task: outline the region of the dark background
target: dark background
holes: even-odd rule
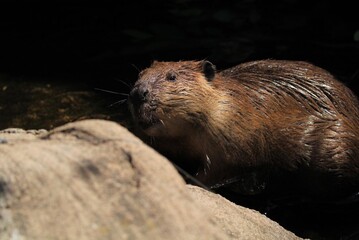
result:
[[[116,75],[127,81],[135,81],[137,73],[136,67],[141,69],[149,65],[152,60],[165,60],[208,59],[221,69],[249,60],[268,58],[306,60],[327,69],[351,86],[358,80],[359,60],[359,13],[354,4],[343,1],[328,1],[284,0],[280,1],[250,0],[203,1],[199,0],[163,0],[159,1],[120,1],[116,4],[89,4],[84,1],[80,1],[70,4],[52,2],[47,4],[41,2],[9,4],[1,7],[0,14],[1,43],[0,48],[0,71],[15,74],[50,75],[54,76],[74,74],[88,75],[94,81],[105,81],[107,77]]]
[[[279,1],[249,0],[204,1],[198,0],[163,0],[159,1],[119,1],[115,3],[90,4],[85,1],[74,1],[70,4],[56,1],[27,3],[16,1],[2,3],[0,7],[0,129],[11,127],[50,129],[64,123],[84,118],[101,118],[122,121],[125,117],[126,105],[110,105],[124,98],[124,96],[97,91],[93,88],[100,88],[122,93],[129,93],[129,88],[123,82],[131,84],[137,79],[138,71],[150,65],[153,60],[194,60],[207,59],[214,63],[220,70],[247,61],[267,58],[301,60],[308,61],[328,70],[347,85],[358,95],[359,69],[359,10],[354,5],[356,1],[335,1],[283,0]],[[337,217],[336,213],[326,211],[313,214],[315,208],[324,206],[320,205],[302,209],[297,206],[277,208],[270,216],[287,228],[302,236],[308,236],[314,239],[354,239],[359,236],[358,227],[358,206],[346,205],[342,207],[354,216]],[[329,205],[326,210],[331,209],[334,205]]]

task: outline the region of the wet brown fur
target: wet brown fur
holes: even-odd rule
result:
[[[207,79],[203,69],[204,61],[154,62],[152,66],[142,71],[135,86],[148,88],[148,100],[137,109],[131,109],[135,119],[146,122],[150,125],[157,123],[157,127],[147,129],[143,132],[150,137],[152,145],[171,159],[180,158],[183,166],[193,172],[204,184],[211,185],[241,174],[249,169],[263,174],[265,181],[277,178],[280,183],[283,179],[279,176],[296,176],[303,191],[318,194],[333,194],[350,192],[358,186],[359,172],[359,102],[351,91],[326,71],[309,63],[296,61],[262,60],[242,64],[215,74],[213,80]],[[174,74],[176,79],[172,80]]]

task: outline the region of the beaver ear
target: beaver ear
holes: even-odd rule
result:
[[[202,62],[202,70],[205,76],[208,81],[212,81],[214,79],[216,71],[216,67],[210,62],[205,60],[203,61]]]

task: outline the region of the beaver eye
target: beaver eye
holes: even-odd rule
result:
[[[176,74],[172,72],[168,72],[170,73],[167,73],[166,79],[170,81],[175,81],[176,79]]]

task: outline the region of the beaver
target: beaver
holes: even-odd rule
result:
[[[202,61],[154,62],[150,67],[140,72],[139,77],[129,95],[129,107],[140,137],[174,162],[178,164],[204,185],[212,187],[232,184],[240,194],[254,194],[287,190],[310,196],[321,197],[349,195],[359,191],[359,103],[353,92],[327,71],[310,63],[302,61],[274,60],[262,60],[247,62],[222,71],[217,71],[215,66],[207,60]]]

